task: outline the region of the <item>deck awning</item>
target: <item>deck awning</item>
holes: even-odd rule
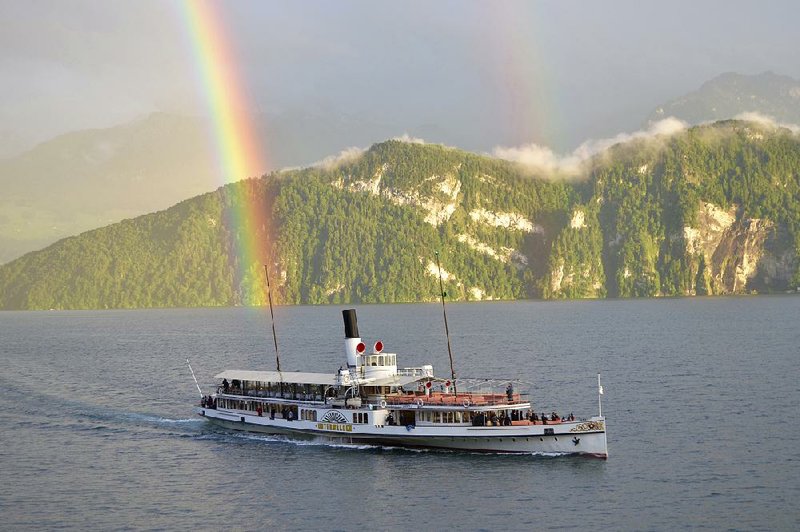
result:
[[[287,371],[282,372],[271,371],[227,370],[215,375],[215,379],[222,379],[254,382],[291,383],[303,384],[332,385],[338,384],[336,373],[311,373]],[[397,375],[373,380],[360,379],[359,384],[366,386],[405,386],[418,380],[422,377]]]
[[[255,382],[268,382],[279,383],[277,382],[304,384],[333,385],[337,384],[336,374],[332,373],[311,373],[287,371],[280,372],[276,371],[227,370],[216,375],[215,379],[226,379],[229,381],[235,380]]]

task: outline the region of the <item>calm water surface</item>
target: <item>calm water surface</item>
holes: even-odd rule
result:
[[[491,303],[450,305],[448,313],[458,374],[465,376],[515,376],[531,382],[536,409],[588,416],[597,412],[596,373],[602,371],[610,456],[608,461],[563,457],[486,455],[333,445],[227,432],[210,426],[191,413],[198,394],[184,361],[189,357],[202,384],[210,390],[214,374],[223,369],[272,369],[274,363],[268,317],[262,309],[229,309],[0,313],[0,472],[0,528],[73,529],[343,529],[508,529],[579,528],[672,530],[678,528],[797,530],[800,525],[800,296],[632,301]],[[367,342],[382,339],[404,366],[432,362],[441,375],[449,371],[440,305],[358,306],[360,332]],[[282,307],[275,312],[283,364],[289,370],[333,371],[344,361],[340,307]]]

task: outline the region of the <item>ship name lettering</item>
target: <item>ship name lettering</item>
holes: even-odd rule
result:
[[[352,424],[345,424],[323,423],[317,423],[316,427],[319,430],[323,430],[345,432],[352,432]]]

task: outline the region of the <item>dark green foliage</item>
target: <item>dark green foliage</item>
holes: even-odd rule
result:
[[[621,297],[688,294],[708,285],[705,258],[701,268],[697,258],[686,253],[682,227],[696,227],[700,202],[711,203],[724,209],[737,206],[737,219],[765,219],[789,230],[796,254],[800,224],[800,141],[787,130],[774,130],[750,123],[727,121],[708,126],[698,127],[659,143],[649,142],[646,149],[639,142],[616,148],[615,156],[595,174],[595,194],[603,201],[600,216],[606,243],[604,261],[609,281],[609,294]]]
[[[547,298],[565,298],[604,297],[606,293],[606,282],[602,259],[603,245],[603,236],[598,220],[596,203],[577,206],[574,212],[582,217],[580,224],[565,226],[553,244],[545,286],[543,288],[543,296]]]

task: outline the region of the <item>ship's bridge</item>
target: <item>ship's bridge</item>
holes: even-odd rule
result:
[[[362,370],[361,374],[363,378],[367,380],[376,379],[385,379],[397,375],[397,369],[396,354],[390,353],[373,353],[359,356],[360,366]]]

